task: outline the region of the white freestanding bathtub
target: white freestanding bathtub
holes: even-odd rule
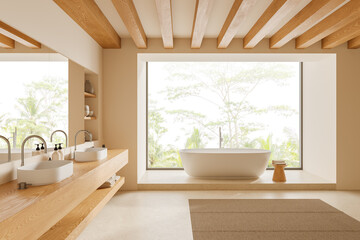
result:
[[[259,178],[265,171],[270,157],[271,151],[259,149],[221,149],[183,149],[179,151],[183,166],[186,173],[191,176],[196,177],[219,178]]]

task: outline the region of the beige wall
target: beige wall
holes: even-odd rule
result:
[[[360,105],[360,79],[360,50],[349,50],[343,45],[332,50],[323,50],[319,43],[305,50],[296,50],[293,41],[277,51],[269,49],[267,40],[262,41],[255,49],[243,49],[241,39],[235,39],[227,49],[216,49],[216,39],[204,39],[201,49],[191,50],[189,39],[175,39],[174,49],[168,50],[163,48],[161,39],[148,39],[148,49],[137,49],[131,39],[122,39],[122,48],[114,50],[107,49],[103,51],[103,132],[106,145],[110,148],[129,148],[129,163],[121,172],[127,179],[125,189],[137,189],[137,53],[208,53],[337,53],[337,59],[337,173],[338,189],[360,189],[360,160],[357,153],[357,148],[360,144],[360,139],[358,135],[360,131],[360,112],[356,110]]]
[[[333,183],[336,182],[336,58],[335,54],[330,54],[326,55],[322,54],[319,61],[303,61],[303,114],[302,118],[303,132],[303,169],[306,171]]]
[[[74,146],[74,138],[77,131],[84,129],[84,109],[85,101],[84,96],[84,92],[85,70],[83,69],[85,68],[70,60],[69,61],[69,67],[68,71],[69,79],[69,88],[68,92],[69,100],[68,98],[69,104],[69,126],[68,124],[69,129],[68,132],[69,146]],[[84,143],[84,138],[82,133],[77,139],[77,144]]]

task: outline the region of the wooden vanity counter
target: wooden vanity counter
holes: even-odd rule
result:
[[[34,186],[24,190],[17,190],[17,180],[0,185],[0,239],[37,239],[63,218],[98,189],[97,188],[114,174],[127,164],[128,160],[128,150],[124,149],[118,149],[116,150],[108,150],[108,155],[106,159],[100,161],[79,163],[74,161],[74,170],[72,176],[60,182],[54,184],[42,186]]]

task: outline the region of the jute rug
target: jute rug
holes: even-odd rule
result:
[[[360,222],[322,201],[318,199],[190,199],[189,202],[193,235],[194,240],[226,240],[230,239],[253,240],[263,239],[278,240],[360,240]]]

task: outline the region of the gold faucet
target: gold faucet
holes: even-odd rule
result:
[[[24,152],[25,144],[29,139],[33,138],[37,138],[41,140],[45,146],[44,152],[47,153],[47,145],[44,139],[41,137],[37,135],[31,135],[27,137],[26,137],[22,143],[21,150],[21,166],[24,166]]]
[[[53,135],[57,132],[60,132],[64,134],[65,135],[66,147],[68,147],[68,138],[66,132],[62,130],[56,130],[54,131],[53,131],[50,137],[50,142],[52,142]]]
[[[8,147],[8,162],[12,161],[11,160],[11,148],[9,140],[5,137],[1,135],[0,136],[1,140],[2,139],[7,143]]]

